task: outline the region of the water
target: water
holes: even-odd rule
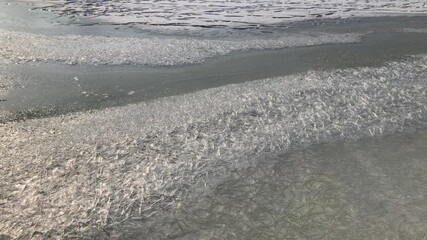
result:
[[[155,222],[144,223],[138,230],[137,223],[130,228],[116,229],[123,239],[424,239],[427,234],[427,178],[425,173],[427,169],[427,130],[420,130],[412,133],[355,141],[333,142],[315,145],[310,147],[294,149],[287,153],[261,156],[254,164],[243,171],[235,172],[204,196],[183,205],[178,212]]]

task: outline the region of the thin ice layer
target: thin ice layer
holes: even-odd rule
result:
[[[122,107],[58,117],[0,124],[0,190],[0,232],[12,237],[35,236],[51,236],[61,238],[68,236],[88,236],[108,233],[108,227],[146,217],[153,218],[177,209],[199,191],[204,191],[217,183],[232,171],[244,168],[249,164],[247,160],[266,153],[284,152],[290,146],[336,139],[374,136],[407,130],[425,124],[427,113],[427,56],[420,56],[404,62],[391,63],[379,68],[361,68],[309,73],[233,85]]]
[[[125,228],[117,227],[117,231],[125,234],[120,239],[126,240],[165,239],[179,237],[179,239],[236,239],[254,240],[265,239],[344,239],[348,240],[371,239],[423,239],[427,232],[427,203],[424,196],[427,191],[427,147],[427,131],[426,129],[406,134],[395,134],[390,136],[356,141],[341,141],[319,144],[305,148],[297,148],[288,153],[257,156],[259,161],[247,169],[234,173],[205,196],[198,197],[181,208],[179,212],[171,214],[159,219],[148,219],[148,223],[127,224]]]
[[[240,40],[211,40],[172,38],[163,38],[153,37],[147,38],[84,36],[71,35],[65,36],[47,36],[38,34],[0,30],[0,41],[3,45],[0,49],[0,58],[6,59],[15,62],[42,61],[47,62],[60,62],[72,64],[133,64],[156,65],[170,65],[191,64],[203,62],[207,58],[220,55],[225,55],[233,52],[260,49],[271,49],[291,47],[317,45],[329,43],[348,43],[360,41],[360,34],[296,34],[269,40],[262,39]]]
[[[3,76],[3,74],[1,74],[0,77],[0,96],[1,96],[6,93],[6,90],[10,88],[11,82],[11,81],[7,76]],[[4,66],[0,63],[0,72],[5,72],[4,70]]]
[[[404,32],[411,33],[427,33],[427,29],[411,28],[406,28],[401,30]]]
[[[94,18],[100,21],[122,24],[136,23],[140,25],[154,26],[160,28],[168,27],[189,29],[200,28],[223,28],[256,29],[262,26],[304,20],[340,18],[388,15],[411,14],[427,14],[426,2],[419,0],[373,0],[369,1],[361,0],[306,0],[302,1],[284,0],[278,1],[266,0],[246,0],[242,1],[234,0],[225,1],[221,0],[208,1],[204,0],[195,1],[185,0],[168,0],[160,1],[154,0],[142,1],[138,0],[122,1],[114,1],[110,0],[104,1],[78,0],[74,1],[62,1],[62,4],[53,4],[44,9],[54,12],[79,18]]]

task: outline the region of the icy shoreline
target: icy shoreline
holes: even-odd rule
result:
[[[13,63],[26,62],[54,62],[72,64],[86,64],[91,65],[104,64],[115,65],[126,64],[160,66],[168,66],[201,63],[207,58],[217,56],[226,55],[234,52],[267,49],[276,49],[290,47],[307,46],[337,43],[352,43],[360,41],[362,34],[337,34],[317,33],[295,34],[268,40],[263,39],[243,40],[213,40],[161,38],[152,37],[148,38],[129,38],[86,36],[48,36],[37,34],[0,30],[0,40],[3,44],[0,50],[0,57]]]
[[[309,73],[226,86],[122,107],[58,117],[7,123],[0,125],[1,154],[0,187],[7,194],[1,198],[0,231],[12,237],[19,237],[37,235],[58,237],[87,236],[124,221],[162,214],[155,207],[162,203],[166,212],[180,207],[180,202],[192,197],[192,191],[206,189],[231,171],[243,168],[248,164],[246,157],[286,150],[290,146],[340,139],[384,135],[424,126],[427,118],[427,94],[426,89],[427,57],[423,55],[407,61],[390,63],[380,68],[361,68],[327,71],[313,71]]]
[[[250,166],[259,156],[286,152],[290,147],[332,141],[379,136],[408,131],[427,126],[427,55],[423,54],[392,62],[382,63],[381,67],[351,67],[343,69],[313,70],[295,74],[213,88],[124,106],[21,121],[0,123],[0,238],[119,238],[121,227],[178,211],[186,203],[206,192],[233,172],[237,172]],[[359,41],[364,33],[295,33],[277,38],[235,39],[210,39],[162,37],[110,37],[104,36],[48,34],[25,32],[24,23],[22,32],[0,28],[0,63],[21,65],[25,62],[35,68],[40,61],[61,65],[74,64],[81,66],[101,64],[109,65],[122,64],[170,66],[203,62],[207,58],[243,51],[305,46],[333,43],[350,43]],[[356,9],[333,8],[333,1],[324,1],[317,12],[311,12],[320,1],[292,2],[298,13],[303,12],[305,16],[291,16],[295,19],[333,17],[344,17],[358,9],[363,17],[382,6],[384,12],[425,14],[425,4],[418,1],[371,1],[371,5],[362,0]],[[115,21],[128,21],[136,11],[131,9],[123,12],[111,0],[88,5],[97,14],[104,11],[105,4],[112,4],[106,13],[111,13]],[[253,9],[261,9],[260,24],[271,23],[269,18],[277,17],[274,4],[260,8],[261,1],[251,1]],[[1,77],[0,93],[20,84],[15,78],[3,73]],[[73,74],[71,78],[63,80],[78,86],[79,95],[88,93],[80,85],[83,81]],[[230,21],[228,27],[258,27],[249,22]],[[237,16],[225,16],[227,6],[221,6],[221,22]],[[210,9],[202,0],[189,7]],[[161,11],[174,1],[157,1]],[[168,17],[163,15],[150,22],[161,25]],[[63,13],[74,10],[57,7],[51,11]],[[232,11],[245,12],[231,0]],[[206,24],[211,19],[197,18],[196,24]],[[402,31],[424,33],[424,29],[406,29]],[[47,88],[49,81],[41,83],[41,88]],[[27,80],[34,80],[31,70]],[[66,6],[88,1],[75,1]],[[79,11],[70,14],[78,18]],[[406,56],[408,52],[403,51],[399,57]],[[193,17],[179,21],[193,21]],[[50,95],[64,93],[51,91]],[[135,95],[133,90],[124,94]],[[341,1],[351,5],[354,1]],[[181,5],[187,1],[176,1]]]
[[[318,69],[324,70],[361,67],[377,67],[391,61],[409,59],[411,55],[427,53],[426,33],[411,33],[409,28],[403,32],[386,30],[380,33],[372,33],[357,44],[332,44],[271,50],[260,50],[230,54],[226,56],[209,58],[205,63],[182,66],[159,67],[132,65],[73,65],[57,63],[45,63],[33,62],[17,64],[0,63],[3,73],[0,77],[3,88],[2,97],[7,100],[0,105],[0,122],[55,116],[71,112],[92,110],[125,105],[169,96],[178,95],[229,84],[246,82],[260,79],[292,75]]]

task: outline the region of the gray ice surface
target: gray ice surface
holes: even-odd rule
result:
[[[121,107],[57,117],[5,123],[0,125],[1,178],[0,187],[5,194],[1,195],[0,231],[12,237],[49,234],[56,237],[75,236],[92,236],[105,233],[101,229],[110,229],[119,224],[130,224],[138,219],[150,218],[175,211],[186,202],[219,183],[229,173],[243,169],[251,164],[250,160],[267,153],[284,152],[290,147],[333,140],[376,136],[404,131],[424,126],[427,114],[427,57],[423,55],[406,61],[394,62],[375,68],[369,67],[324,71],[318,71],[227,86]]]
[[[343,69],[315,69],[249,82],[244,82],[146,101],[124,106],[70,113],[66,115],[0,123],[0,238],[114,238],[146,230],[150,225],[147,220],[169,219],[175,213],[185,212],[188,205],[216,189],[236,174],[243,173],[241,180],[254,184],[257,179],[245,178],[246,172],[251,177],[263,172],[250,173],[251,169],[261,159],[277,161],[277,157],[291,149],[319,143],[374,137],[410,131],[426,127],[427,107],[427,54],[411,55],[374,66],[350,66]],[[385,157],[366,156],[366,152],[355,155],[354,172],[341,162],[328,162],[328,156],[313,166],[292,161],[285,171],[296,170],[290,176],[293,181],[286,182],[292,191],[282,200],[300,200],[301,205],[288,201],[290,208],[277,210],[289,215],[301,210],[290,223],[297,223],[286,234],[302,238],[309,236],[323,237],[325,232],[345,237],[347,226],[358,228],[354,236],[389,236],[391,230],[403,237],[422,237],[425,229],[422,202],[424,195],[424,163],[415,158],[402,163],[395,159],[388,165]],[[95,64],[169,65],[200,63],[211,57],[243,51],[283,48],[324,44],[357,42],[366,32],[340,31],[292,31],[288,34],[249,38],[205,38],[190,36],[151,35],[107,34],[111,29],[91,34],[89,28],[62,27],[64,18],[58,18],[57,26],[44,27],[44,21],[34,21],[36,27],[32,30],[28,19],[16,22],[9,20],[0,24],[0,70],[8,69],[13,64],[19,67],[53,66],[50,72],[59,72],[54,67],[75,64],[96,72]],[[379,1],[356,1],[363,15],[392,14],[423,14],[425,2]],[[14,72],[0,73],[0,94],[29,86],[43,87],[31,73],[23,71],[17,79]],[[153,227],[155,231],[146,236],[153,239],[174,236],[170,228]],[[20,5],[10,1],[1,1],[0,19],[8,19],[11,14],[2,12],[10,6]],[[315,0],[293,5],[310,18],[318,17],[308,12],[305,4],[317,4]],[[86,8],[95,7],[96,12],[107,4],[112,4],[113,15],[119,12],[115,2],[103,1]],[[200,235],[205,238],[220,236],[223,232],[208,228]],[[71,74],[68,81],[77,87],[84,80],[77,74]],[[336,12],[351,15],[354,10],[340,7],[351,2],[341,1]],[[35,11],[27,16],[45,16],[50,21],[53,15]],[[135,89],[125,89],[124,94],[129,97],[139,95]],[[65,13],[65,6],[59,5],[51,11]],[[236,1],[229,1],[236,11],[240,11]],[[249,193],[257,199],[255,184]],[[367,181],[351,182],[360,175]],[[123,10],[123,19],[134,10]],[[267,13],[274,10],[271,4],[265,7]],[[171,1],[158,1],[161,8]],[[421,34],[422,28],[407,29]],[[419,144],[408,146],[418,152]],[[197,212],[200,208],[189,208],[188,212]],[[331,197],[318,200],[318,195]],[[68,93],[56,91],[49,95]],[[92,94],[83,89],[80,94]],[[380,180],[372,182],[370,176]],[[412,185],[418,188],[404,189]],[[71,17],[79,18],[78,12]],[[375,149],[369,153],[378,154]]]

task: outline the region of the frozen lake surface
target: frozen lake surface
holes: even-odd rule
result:
[[[177,213],[161,217],[156,221],[140,224],[136,222],[125,230],[121,229],[124,239],[304,239],[422,239],[427,233],[427,203],[425,199],[427,192],[427,179],[425,175],[427,168],[427,130],[421,130],[415,133],[355,141],[335,142],[315,145],[307,148],[292,149],[289,153],[260,156],[257,162],[243,171],[233,173],[209,192],[182,207]]]
[[[261,0],[231,0],[227,1],[219,0],[210,1],[200,0],[195,1],[185,0],[143,1],[139,0],[121,1],[98,1],[78,0],[76,1],[65,1],[55,2],[44,9],[75,18],[77,23],[88,19],[117,24],[135,24],[141,27],[150,28],[163,27],[171,30],[196,31],[202,28],[227,28],[236,30],[271,31],[271,26],[285,27],[287,23],[304,20],[346,18],[351,17],[414,14],[427,14],[427,5],[425,1],[389,0],[306,0],[302,1],[294,0],[269,1]]]
[[[297,239],[412,239],[426,237],[426,187],[427,51],[426,1],[208,1],[0,1],[0,172],[0,239],[28,238],[127,239],[282,239],[287,237]]]
[[[76,25],[65,17],[58,17],[56,14],[37,10],[29,11],[28,8],[34,8],[34,2],[19,4],[14,2],[4,6],[0,12],[0,40],[3,44],[0,50],[0,67],[2,71],[0,90],[3,101],[0,107],[0,121],[56,115],[71,112],[117,106],[224,85],[293,74],[309,70],[356,67],[361,66],[379,66],[388,61],[409,58],[412,54],[427,53],[427,30],[425,24],[427,17],[419,16],[384,17],[296,22],[289,28],[270,34],[261,34],[251,31],[244,34],[237,30],[231,34],[219,34],[221,30],[212,30],[209,34],[203,35],[194,33],[174,34],[168,29],[164,30],[169,34],[157,34],[140,31],[126,25]]]
[[[283,153],[290,147],[344,139],[362,138],[412,130],[424,126],[427,118],[426,59],[425,55],[404,61],[389,63],[380,67],[366,67],[317,71],[226,86],[119,107],[72,114],[61,116],[0,124],[0,150],[2,154],[0,173],[0,187],[3,191],[0,225],[1,232],[11,236],[21,236],[29,234],[51,234],[55,236],[90,236],[107,234],[122,234],[119,229],[124,229],[144,219],[152,219],[178,211],[188,202],[192,201],[222,182],[230,173],[239,172],[252,165],[253,161],[269,154]],[[375,228],[383,227],[380,217],[373,222]],[[423,232],[421,227],[415,234]]]
[[[389,61],[409,59],[412,54],[427,53],[427,33],[397,32],[389,32],[385,31],[367,36],[360,42],[356,44],[346,44],[328,45],[247,52],[209,59],[204,64],[168,67],[164,67],[109,65],[91,66],[83,65],[69,65],[46,63],[36,63],[6,64],[2,66],[4,87],[8,86],[3,97],[6,101],[1,104],[0,109],[4,113],[0,118],[0,122],[2,121],[58,115],[65,113],[118,106],[169,96],[178,95],[208,88],[218,87],[229,84],[246,82],[266,78],[289,75],[317,69],[328,70],[336,68],[349,68],[363,66],[381,66]]]

